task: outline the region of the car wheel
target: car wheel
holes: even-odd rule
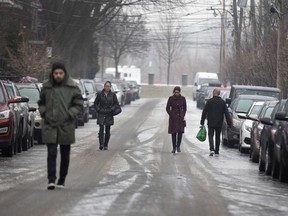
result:
[[[251,161],[255,163],[258,163],[259,161],[259,156],[256,155],[253,149],[252,148],[251,157]]]
[[[29,142],[28,137],[29,137],[27,133],[26,133],[24,137],[22,139],[22,147],[23,151],[27,151],[28,150],[28,146]]]
[[[260,146],[259,159],[259,170],[260,172],[264,172],[265,170],[265,163],[262,159],[263,154],[262,156],[263,152],[261,147]]]
[[[6,148],[2,150],[2,155],[5,157],[13,157],[14,153],[14,145],[13,141],[10,141],[10,143],[9,147]]]
[[[278,179],[279,177],[279,165],[278,163],[275,155],[273,155],[272,164],[272,177]]]
[[[227,146],[227,140],[228,139],[224,138],[224,135],[222,131],[222,144],[225,146]]]
[[[272,166],[270,153],[269,148],[268,146],[265,153],[265,174],[267,175],[271,175],[272,173]]]
[[[85,124],[83,120],[78,120],[78,126],[84,126],[84,124]]]
[[[288,167],[284,164],[283,160],[285,160],[286,159],[287,161],[287,157],[285,157],[285,155],[283,151],[285,150],[281,149],[280,156],[280,163],[279,174],[279,178],[280,182],[288,182]]]

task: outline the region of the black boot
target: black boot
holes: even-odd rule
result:
[[[177,152],[181,152],[180,146],[181,146],[182,137],[182,133],[178,133],[177,146]]]
[[[104,150],[108,150],[108,145],[110,137],[110,134],[105,134],[104,148]]]
[[[104,137],[104,134],[102,133],[98,133],[99,143],[99,150],[103,150],[104,146],[104,139],[103,141]]]
[[[181,143],[177,143],[177,152],[181,152],[181,151],[180,147]]]
[[[175,154],[176,152],[176,134],[172,134],[172,146],[173,148],[172,153]]]

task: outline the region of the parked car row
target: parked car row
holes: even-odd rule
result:
[[[233,125],[231,129],[224,124],[223,129],[223,134],[222,139],[223,145],[227,145],[231,147],[237,145],[240,152],[242,153],[249,152],[251,161],[259,164],[259,171],[263,172],[267,175],[272,175],[273,178],[278,179],[282,182],[288,182],[288,100],[280,100],[280,90],[276,88],[257,87],[249,86],[232,86],[229,98],[225,101],[229,104],[228,110],[233,121]]]
[[[94,102],[96,98],[98,93],[102,91],[104,86],[104,82],[86,79],[74,79],[78,84],[79,89],[81,90],[84,101],[84,105],[85,111],[82,116],[78,116],[76,123],[76,127],[82,126],[89,121],[89,115],[91,115],[93,120],[97,118],[97,113],[94,107]],[[129,104],[133,101],[140,98],[140,86],[134,81],[128,81],[113,79],[112,81],[111,79],[112,85],[111,91],[115,93],[119,102],[121,106],[126,106],[124,105]]]
[[[21,95],[19,90],[15,83],[10,82],[1,80],[0,83],[0,147],[3,156],[11,157],[16,154],[22,151],[27,151],[30,147],[34,145],[34,141],[33,134],[34,129],[35,115],[31,113],[36,111],[36,109],[28,106],[29,98]]]

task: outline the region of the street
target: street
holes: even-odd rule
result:
[[[47,151],[45,145],[37,145],[27,152],[19,154],[12,158],[0,157],[0,215],[24,216],[29,215],[64,215],[68,216],[89,215],[109,216],[128,215],[184,216],[193,215],[199,216],[213,215],[217,216],[234,215],[270,215],[288,215],[288,186],[258,172],[258,164],[250,162],[248,154],[240,154],[237,149],[231,149],[221,146],[219,157],[209,157],[208,139],[203,144],[196,139],[196,135],[199,129],[201,110],[196,109],[196,104],[187,95],[188,109],[186,116],[187,126],[182,145],[182,152],[175,155],[171,154],[171,138],[167,132],[168,118],[165,109],[167,99],[145,98],[135,101],[129,106],[124,106],[122,114],[116,116],[108,151],[99,151],[97,138],[98,128],[95,121],[91,119],[84,127],[79,127],[76,131],[77,142],[72,148],[71,162],[65,188],[52,191],[47,191],[46,164],[46,155]]]

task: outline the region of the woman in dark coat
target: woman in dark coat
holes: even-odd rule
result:
[[[180,148],[182,137],[183,132],[184,134],[185,123],[184,119],[186,112],[187,107],[186,102],[185,96],[181,96],[181,88],[178,86],[176,86],[173,91],[174,95],[169,97],[166,107],[166,110],[169,115],[169,126],[168,133],[173,135],[172,136],[172,142],[173,148],[172,153],[174,154],[176,151],[176,146],[177,148],[177,152],[181,152]]]
[[[110,137],[110,131],[111,127],[114,123],[114,117],[113,113],[116,105],[119,105],[119,103],[115,93],[111,92],[111,83],[110,81],[106,81],[104,85],[104,88],[101,93],[98,94],[94,102],[94,105],[97,112],[98,113],[97,122],[100,128],[99,129],[98,138],[99,136],[99,149],[102,150],[108,150],[108,144]],[[104,129],[105,131],[105,136],[104,133]]]

